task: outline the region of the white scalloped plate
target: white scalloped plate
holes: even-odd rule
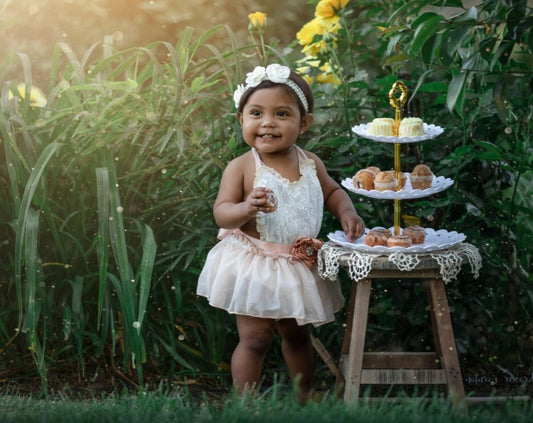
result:
[[[352,131],[358,135],[368,139],[380,142],[391,143],[411,143],[423,141],[434,138],[438,136],[443,133],[444,129],[441,127],[433,124],[429,124],[423,123],[424,129],[424,135],[416,137],[401,137],[401,138],[393,136],[380,136],[372,135],[368,134],[368,124],[362,124],[352,127]]]
[[[332,233],[328,234],[328,239],[333,242],[344,247],[353,249],[360,252],[378,254],[390,254],[395,252],[410,253],[428,253],[443,250],[454,246],[464,241],[466,237],[464,234],[453,231],[449,232],[443,229],[436,231],[430,228],[425,228],[426,235],[424,244],[416,244],[409,247],[401,247],[369,246],[365,244],[363,240],[370,229],[366,227],[365,234],[353,242],[347,240],[344,232],[339,230]],[[393,232],[393,227],[389,229]]]
[[[403,173],[408,177],[404,188],[399,191],[393,191],[389,190],[383,191],[359,189],[353,185],[353,178],[347,178],[341,181],[341,185],[348,190],[357,194],[372,198],[381,199],[412,199],[426,197],[442,191],[453,185],[454,180],[442,176],[434,177],[431,188],[421,190],[412,188],[409,178],[409,173]]]

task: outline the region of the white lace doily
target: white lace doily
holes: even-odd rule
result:
[[[479,277],[479,272],[482,266],[482,259],[477,248],[468,243],[460,243],[452,248],[428,254],[407,254],[399,252],[393,253],[388,255],[365,253],[350,249],[341,247],[332,243],[326,242],[319,251],[318,258],[318,270],[321,276],[326,279],[333,280],[337,278],[340,265],[340,257],[343,257],[347,265],[347,270],[352,280],[357,281],[361,280],[367,277],[372,269],[372,264],[375,258],[380,257],[388,257],[388,261],[392,262],[402,271],[409,271],[415,269],[420,262],[420,256],[424,255],[435,259],[439,266],[443,280],[446,284],[457,277],[465,258],[468,260],[474,278]]]

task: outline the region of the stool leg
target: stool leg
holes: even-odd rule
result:
[[[353,317],[350,338],[350,342],[347,374],[345,375],[346,383],[344,398],[345,402],[356,402],[359,396],[361,380],[362,366],[364,353],[365,339],[367,323],[370,294],[372,279],[364,279],[358,282],[354,282],[355,286],[351,289],[356,289],[356,292],[353,311]]]
[[[434,327],[434,336],[437,349],[442,358],[452,402],[452,404],[456,405],[465,399],[465,394],[453,330],[445,287],[444,283],[442,279],[429,279],[430,310]]]
[[[339,399],[343,395],[345,384],[345,380],[343,371],[344,365],[344,357],[348,356],[349,352],[352,328],[354,307],[355,297],[357,288],[356,287],[357,282],[353,282],[352,290],[351,288],[350,292],[350,296],[346,321],[346,326],[344,334],[343,341],[341,348],[341,353],[339,363],[337,367],[336,380],[336,392],[339,396]]]

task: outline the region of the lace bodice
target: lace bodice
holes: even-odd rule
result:
[[[285,244],[293,244],[299,237],[316,237],[320,231],[323,215],[323,193],[317,175],[314,161],[308,158],[300,148],[296,146],[298,154],[301,179],[292,182],[282,176],[275,170],[263,164],[256,150],[252,149],[256,164],[256,174],[253,187],[267,187],[273,191],[277,199],[278,205],[276,211],[269,213],[260,212],[256,219],[258,232],[261,240],[271,242]]]

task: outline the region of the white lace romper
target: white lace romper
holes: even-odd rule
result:
[[[256,226],[262,240],[249,237],[239,230],[221,230],[221,241],[210,250],[199,278],[197,293],[208,298],[212,306],[226,310],[230,313],[277,319],[294,318],[300,325],[311,323],[317,326],[334,320],[334,314],[345,303],[338,282],[322,279],[315,268],[309,269],[304,262],[295,260],[284,251],[300,237],[316,238],[320,230],[323,216],[323,196],[313,160],[308,158],[297,146],[301,179],[292,182],[281,176],[278,172],[262,163],[256,150],[252,149],[256,164],[255,186],[269,187],[274,193],[278,202],[277,209],[271,213],[259,213]]]

